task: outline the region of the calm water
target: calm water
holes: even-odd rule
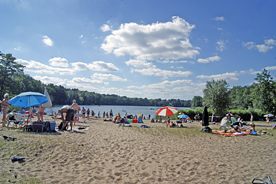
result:
[[[89,109],[94,111],[96,115],[100,112],[102,118],[103,112],[107,112],[109,113],[112,108],[113,114],[114,115],[115,115],[119,113],[122,115],[128,114],[137,115],[138,117],[139,113],[140,113],[147,117],[150,115],[150,116],[155,118],[156,114],[156,111],[162,107],[152,106],[124,106],[106,105],[100,105],[102,106],[94,105],[80,105],[81,109],[83,106],[85,109],[89,108]],[[57,111],[63,106],[61,105],[59,106],[54,106],[51,108],[46,108],[45,112],[48,114],[52,114],[52,109],[54,113],[55,112],[59,112]],[[177,107],[178,110],[183,109],[190,109],[190,107]]]

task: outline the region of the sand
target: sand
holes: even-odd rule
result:
[[[187,124],[188,128],[174,128],[166,129],[164,124],[150,123],[147,119],[144,124],[149,125],[150,129],[138,128],[139,124],[132,123],[133,127],[119,127],[111,122],[104,123],[103,119],[90,119],[88,123],[77,123],[73,131],[58,131],[54,133],[31,133],[19,131],[15,129],[0,128],[0,166],[0,183],[21,181],[25,183],[99,183],[122,183],[126,184],[137,183],[232,183],[250,183],[255,178],[264,178],[268,175],[276,182],[276,151],[275,136],[264,135],[260,136],[224,137],[214,134],[198,133],[201,125],[197,122]],[[21,156],[26,158],[24,163],[11,163],[12,156]],[[17,141],[4,141],[2,135],[16,137]],[[77,127],[89,127],[80,131]],[[211,128],[218,127],[218,125],[212,125]]]

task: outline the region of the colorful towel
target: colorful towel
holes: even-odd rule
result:
[[[237,133],[239,132],[233,133],[227,132],[227,133],[215,130],[212,130],[212,133],[215,134],[219,134],[225,137],[236,136],[243,136],[250,135],[250,133],[249,132],[245,132]]]

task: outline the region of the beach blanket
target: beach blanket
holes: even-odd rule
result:
[[[243,136],[250,135],[250,133],[246,132],[237,133],[239,132],[232,133],[228,132],[227,133],[215,130],[212,130],[212,133],[215,134],[219,134],[225,137],[236,136]]]

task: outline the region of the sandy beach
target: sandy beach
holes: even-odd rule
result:
[[[143,122],[151,128],[139,128],[139,123],[130,124],[134,127],[121,127],[111,122],[104,123],[103,119],[91,119],[86,123],[77,123],[73,131],[58,131],[54,133],[42,133],[24,132],[14,129],[0,128],[0,166],[0,183],[20,182],[29,183],[114,183],[132,184],[137,183],[177,183],[250,183],[255,178],[264,179],[268,175],[276,182],[275,162],[276,152],[275,136],[264,135],[260,136],[225,137],[218,135],[198,132],[201,128],[200,123],[196,122],[184,124],[189,128],[165,128],[165,124],[157,123],[150,123],[148,119]],[[25,157],[25,162],[21,163],[17,162],[12,163],[11,158],[15,156]],[[7,141],[2,138],[3,135],[18,138],[14,141]],[[211,128],[216,128],[220,125],[211,125]],[[61,121],[56,120],[57,124]],[[84,127],[87,129],[78,129]]]

